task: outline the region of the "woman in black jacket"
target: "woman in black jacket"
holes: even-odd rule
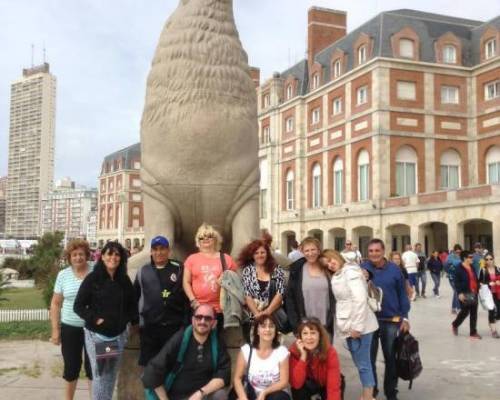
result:
[[[482,284],[487,285],[492,295],[495,307],[491,310],[488,310],[488,320],[493,339],[494,338],[499,339],[500,337],[496,328],[496,320],[500,320],[500,267],[494,265],[494,257],[492,253],[487,253],[484,257],[485,264],[484,268],[481,268],[479,275],[479,282]]]
[[[92,398],[96,400],[111,400],[120,359],[127,337],[127,323],[137,324],[139,319],[135,292],[131,281],[127,274],[127,252],[118,242],[108,242],[103,248],[101,258],[96,264],[93,271],[85,279],[81,285],[74,303],[74,310],[85,322],[85,342],[93,373]],[[102,356],[104,352],[108,357]]]
[[[452,324],[453,335],[458,336],[458,328],[468,315],[470,314],[470,339],[482,339],[480,335],[477,332],[477,319],[478,303],[477,298],[479,287],[478,279],[472,266],[473,256],[469,251],[462,251],[460,256],[462,263],[461,265],[457,267],[455,274],[455,286],[461,306],[461,310]]]
[[[326,268],[318,261],[321,253],[321,245],[318,239],[307,237],[301,242],[301,250],[305,257],[291,263],[285,305],[287,314],[291,328],[295,331],[298,327],[303,319],[307,317],[315,317],[319,319],[329,334],[333,337],[333,325],[335,309],[335,299],[331,287],[331,282],[329,274]]]

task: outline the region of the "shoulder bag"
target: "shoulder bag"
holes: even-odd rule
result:
[[[249,345],[250,349],[248,362],[247,365],[245,375],[242,379],[242,383],[246,396],[248,400],[256,400],[257,396],[255,390],[249,381],[249,372],[253,349],[250,343]],[[228,400],[238,400],[238,396],[233,386],[228,395]]]

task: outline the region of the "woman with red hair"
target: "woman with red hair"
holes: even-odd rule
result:
[[[238,263],[242,268],[242,282],[245,296],[246,304],[253,318],[257,318],[264,314],[270,315],[278,309],[282,304],[285,287],[285,277],[282,268],[278,265],[271,252],[270,245],[272,239],[269,235],[264,238],[252,241],[246,246],[242,250],[238,258]]]

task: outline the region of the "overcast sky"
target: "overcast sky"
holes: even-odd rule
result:
[[[139,141],[139,129],[145,93],[145,83],[153,53],[164,22],[178,4],[177,0],[0,0],[0,176],[7,174],[10,83],[22,75],[22,68],[31,66],[31,43],[35,45],[35,64],[42,63],[42,47],[46,47],[47,60],[50,64],[52,73],[57,77],[57,102],[55,180],[68,175],[79,184],[95,187],[103,156]],[[346,10],[349,32],[382,11],[403,8],[415,8],[424,11],[486,21],[500,14],[500,0],[412,0],[353,0],[344,2],[328,0],[234,0],[235,17],[241,40],[249,56],[249,64],[261,68],[261,81],[270,77],[273,71],[280,71],[303,58],[306,50],[307,8],[314,5]]]

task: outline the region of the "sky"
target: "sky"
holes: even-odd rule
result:
[[[81,185],[96,187],[102,161],[106,155],[139,141],[141,116],[144,102],[146,78],[160,33],[166,20],[176,7],[180,0],[0,0],[0,176],[7,175],[10,83],[22,76],[22,68],[31,66],[33,43],[35,65],[42,63],[44,46],[51,71],[57,78],[55,180],[68,176]],[[411,0],[353,0],[344,2],[328,0],[234,0],[235,19],[243,46],[249,55],[249,65],[261,68],[261,82],[271,77],[274,71],[282,71],[305,57],[307,36],[307,8],[317,6],[339,9],[347,12],[348,33],[382,11],[406,8],[484,21],[500,15],[500,0]]]

